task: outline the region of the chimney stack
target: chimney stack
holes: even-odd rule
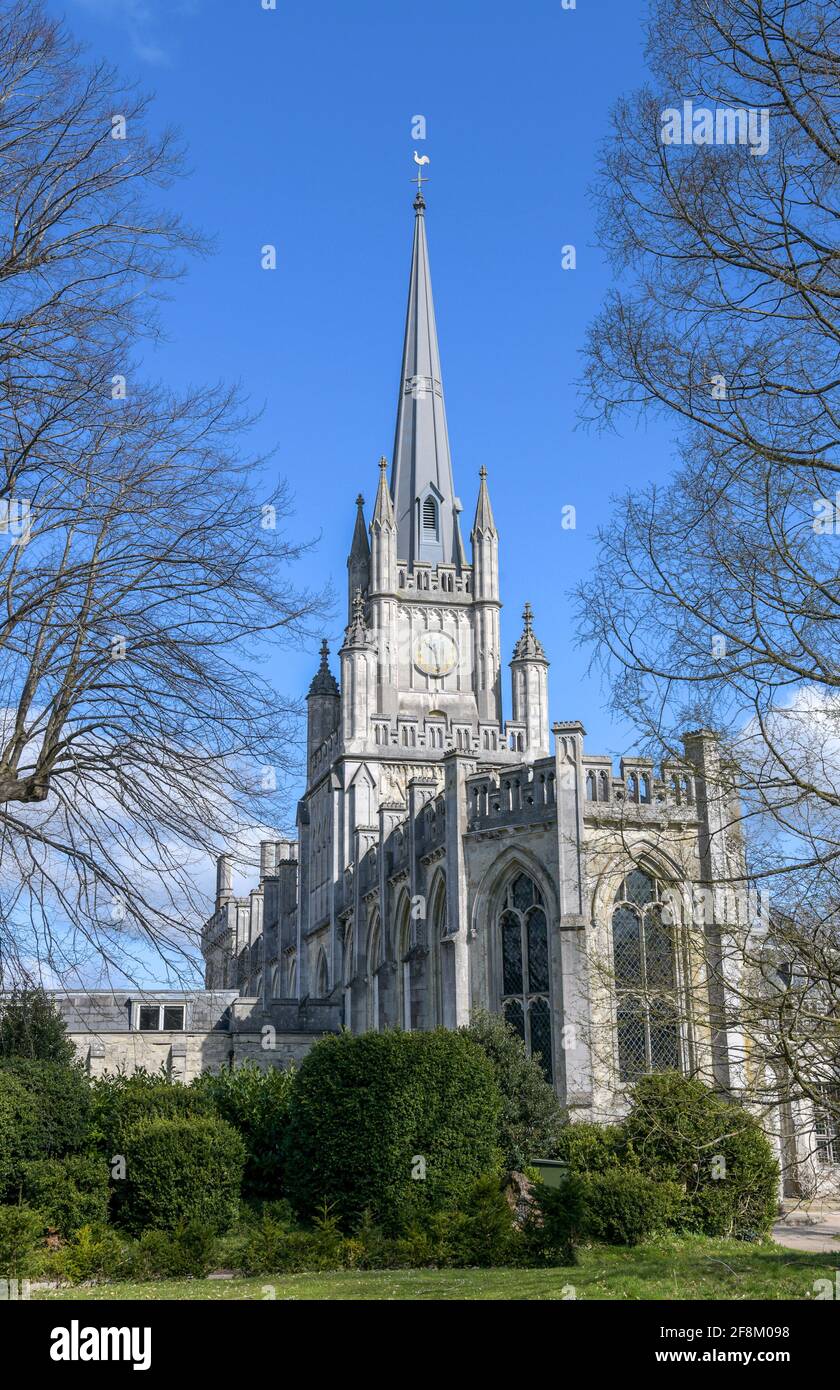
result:
[[[233,897],[233,856],[226,853],[217,857],[217,865],[216,908],[218,910],[222,905]]]

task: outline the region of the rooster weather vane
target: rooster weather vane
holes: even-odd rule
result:
[[[416,180],[412,179],[412,183],[416,181],[418,190],[418,197],[421,201],[423,197],[422,190],[422,185],[430,180],[423,178],[422,170],[422,166],[430,164],[430,159],[428,155],[419,156],[416,150],[413,153],[414,162],[418,165],[418,170]]]

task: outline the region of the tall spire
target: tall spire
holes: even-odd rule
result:
[[[496,532],[495,524],[487,486],[487,469],[483,466],[479,469],[480,484],[475,517],[471,538],[474,540],[482,535],[495,536]]]
[[[425,227],[425,202],[421,189],[414,200],[415,226],[391,483],[398,528],[398,556],[412,565],[417,561],[458,563],[454,490]]]
[[[386,476],[387,468],[387,461],[384,457],[379,460],[380,475],[375,504],[372,525],[377,527],[392,526],[396,524],[393,506]]]
[[[370,580],[370,549],[364,516],[364,498],[360,493],[356,500],[356,515],[352,542],[347,562],[348,574],[348,622],[352,617],[352,603],[357,587],[366,593]]]

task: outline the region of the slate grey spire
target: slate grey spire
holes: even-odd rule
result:
[[[398,528],[397,556],[412,566],[417,560],[460,564],[453,481],[425,227],[425,201],[420,190],[414,202],[415,226],[391,483]]]
[[[356,516],[353,537],[347,562],[348,572],[348,622],[352,619],[353,598],[358,587],[363,593],[367,591],[370,577],[370,549],[364,516],[364,497],[360,493],[356,500]]]

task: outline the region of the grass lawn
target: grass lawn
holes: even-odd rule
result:
[[[258,1300],[273,1296],[279,1300],[558,1300],[571,1297],[570,1285],[579,1300],[680,1300],[813,1299],[815,1279],[832,1279],[840,1263],[840,1255],[794,1251],[771,1244],[756,1246],[697,1238],[635,1248],[595,1247],[581,1251],[579,1265],[573,1268],[533,1269],[355,1271],[223,1279],[104,1285],[32,1292],[38,1299],[139,1300]]]

